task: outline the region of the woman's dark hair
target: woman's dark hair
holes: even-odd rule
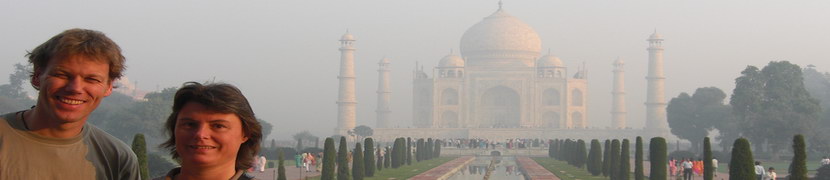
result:
[[[254,156],[259,152],[262,135],[261,126],[255,116],[247,100],[240,90],[231,85],[222,83],[215,83],[203,85],[195,82],[187,82],[176,92],[172,109],[172,111],[165,124],[165,132],[169,135],[169,139],[162,144],[161,147],[169,150],[174,159],[180,160],[176,148],[175,128],[178,115],[180,111],[187,103],[192,102],[198,103],[205,106],[210,110],[222,113],[231,113],[237,115],[241,120],[243,135],[249,139],[240,146],[236,159],[235,170],[252,168],[252,161]]]

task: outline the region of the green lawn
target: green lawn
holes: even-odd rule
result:
[[[568,164],[564,161],[559,161],[552,158],[546,157],[537,157],[531,159],[535,160],[539,164],[556,175],[563,180],[606,180],[609,178],[602,176],[594,176],[589,173],[586,169],[582,168],[580,169]]]
[[[385,168],[380,171],[376,171],[374,177],[368,177],[364,179],[369,180],[390,180],[397,179],[401,180],[409,178],[419,174],[452,160],[456,159],[458,157],[441,157],[430,160],[418,162],[415,162],[411,165],[405,165],[399,168],[395,169],[389,168]],[[309,179],[314,180],[319,180],[320,176],[309,178]]]

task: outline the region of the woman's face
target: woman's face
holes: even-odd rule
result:
[[[182,108],[177,116],[174,134],[176,142],[176,150],[182,161],[182,166],[206,166],[210,167],[227,166],[234,167],[236,158],[240,147],[248,138],[244,136],[241,119],[236,115],[231,113],[221,113],[209,110],[204,105],[194,102],[188,102]]]

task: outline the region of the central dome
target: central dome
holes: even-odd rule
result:
[[[536,31],[527,24],[499,9],[494,13],[468,29],[464,34],[461,39],[460,49],[463,56],[468,59],[468,65],[499,66],[512,65],[533,66],[535,58],[539,57],[541,46],[541,41]]]

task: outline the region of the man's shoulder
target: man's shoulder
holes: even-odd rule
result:
[[[124,142],[104,131],[91,124],[86,124],[84,127],[88,129],[88,134],[85,135],[85,139],[91,146],[95,146],[103,150],[108,151],[115,153],[122,154],[129,154],[134,156],[131,147]]]

